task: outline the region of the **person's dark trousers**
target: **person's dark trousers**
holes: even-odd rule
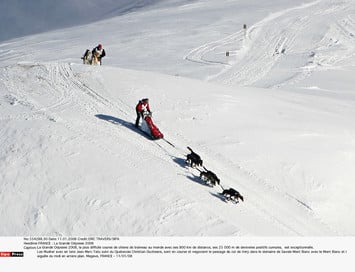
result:
[[[141,116],[140,112],[136,110],[137,118],[136,119],[135,126],[138,127],[140,118]]]

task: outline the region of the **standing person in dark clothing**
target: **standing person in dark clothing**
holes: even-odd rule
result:
[[[106,56],[105,50],[103,48],[102,44],[98,44],[92,51],[92,64],[96,64],[100,63],[101,66],[102,64],[102,58]]]

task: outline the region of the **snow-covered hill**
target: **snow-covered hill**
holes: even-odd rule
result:
[[[1,8],[0,31],[0,41],[16,37],[19,37],[61,28],[84,24],[120,15],[148,7],[161,1],[162,0],[102,0],[98,1],[88,0],[84,1],[80,0],[63,0],[59,1],[37,0],[33,1],[13,0],[3,0]]]
[[[354,124],[355,18],[352,1],[274,1],[270,4],[253,1],[202,1],[163,1],[145,8],[149,1],[142,1],[141,9],[87,25],[69,28],[2,42],[0,46],[1,71],[0,76],[0,197],[1,235],[40,235],[221,236],[325,236],[354,235],[354,194],[355,128]],[[223,187],[233,187],[241,192],[246,201],[238,204],[226,203],[220,195],[222,188],[206,186],[199,178],[199,172],[184,164],[188,145],[203,157],[205,166],[219,176]],[[154,121],[174,147],[163,140],[151,141],[132,126],[135,116],[134,106],[141,97],[150,97]],[[84,50],[103,42],[108,55],[101,67],[81,65],[80,58]]]

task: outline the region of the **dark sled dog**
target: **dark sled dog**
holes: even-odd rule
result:
[[[202,166],[203,162],[200,156],[194,152],[193,151],[190,147],[186,147],[190,150],[191,153],[187,155],[187,157],[186,162],[190,164],[191,167],[198,166]]]
[[[206,181],[206,183],[208,183],[214,186],[218,184],[218,185],[220,184],[220,180],[217,176],[216,174],[209,170],[204,167],[205,171],[200,171],[200,178]]]
[[[239,202],[239,199],[243,201],[244,201],[244,199],[243,197],[239,192],[232,188],[228,189],[224,189],[222,193],[222,194],[227,200],[231,200],[237,203]]]

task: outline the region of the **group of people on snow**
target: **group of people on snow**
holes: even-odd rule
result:
[[[102,45],[103,44],[99,44],[91,50],[87,49],[84,54],[82,58],[84,64],[97,65],[99,64],[102,65],[102,58],[106,56],[106,54],[105,50]]]

